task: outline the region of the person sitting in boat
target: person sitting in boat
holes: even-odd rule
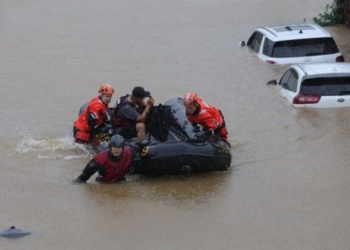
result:
[[[81,143],[91,143],[92,135],[97,134],[104,130],[110,126],[110,118],[108,114],[109,103],[110,103],[114,90],[110,84],[104,83],[99,86],[99,95],[90,101],[84,111],[82,111],[78,118],[74,123],[73,132],[74,137],[76,142]]]
[[[215,134],[221,137],[224,141],[228,142],[228,132],[226,128],[225,123],[224,117],[221,111],[215,107],[206,103],[200,98],[198,96],[195,92],[191,91],[191,92],[186,93],[183,99],[184,104],[186,108],[187,117],[191,123],[195,126],[199,125],[204,129],[196,133],[196,138],[204,138],[211,134]]]
[[[124,138],[129,139],[137,136],[138,141],[142,141],[146,139],[147,131],[145,123],[147,115],[154,104],[154,100],[151,96],[149,91],[145,91],[143,87],[137,85],[132,91],[131,95],[128,94],[119,98],[114,109],[112,113],[112,117],[113,125],[115,128],[115,133],[122,135]],[[144,100],[148,97],[147,101]]]
[[[115,182],[125,180],[125,175],[127,171],[130,166],[132,159],[132,152],[130,147],[125,145],[125,139],[120,135],[113,135],[110,140],[110,144],[111,148],[103,151],[95,155],[92,160],[88,163],[81,173],[74,181],[76,183],[84,183],[89,180],[89,178],[97,172],[99,175],[96,179],[96,181],[103,182]]]
[[[190,138],[195,138],[196,134],[194,130],[194,126],[192,124],[188,119],[186,115],[186,108],[184,105],[183,99],[181,98],[174,98],[166,101],[163,105],[166,106],[170,106],[171,110],[171,112],[176,120],[176,121],[182,130],[183,131],[185,132],[189,139]]]

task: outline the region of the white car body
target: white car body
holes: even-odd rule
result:
[[[317,63],[313,64],[299,64],[291,65],[284,73],[278,83],[282,86],[282,95],[295,107],[325,108],[350,107],[350,63]]]
[[[332,36],[323,28],[315,24],[292,24],[290,25],[263,27],[257,28],[250,37],[247,44],[258,56],[262,61],[272,64],[284,64],[307,63],[330,62],[344,62],[344,58],[341,54]]]

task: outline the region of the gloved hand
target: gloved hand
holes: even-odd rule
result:
[[[112,134],[113,136],[113,129],[111,125],[106,125],[106,126],[102,128],[101,132],[107,134],[111,136]]]
[[[206,133],[205,135],[205,131],[200,131],[196,133],[195,134],[195,138],[201,139],[205,137]]]
[[[78,184],[84,183],[86,182],[82,180],[82,179],[78,177],[71,182]]]
[[[193,132],[196,133],[200,131],[201,131],[201,130],[200,126],[196,125],[193,125]]]
[[[212,135],[214,134],[214,130],[205,130],[205,133],[207,136]]]
[[[214,131],[212,130],[202,130],[204,131],[200,131],[196,133],[195,132],[195,137],[201,139],[205,138],[206,136],[213,135]]]

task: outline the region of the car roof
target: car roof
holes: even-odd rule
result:
[[[306,64],[308,63],[302,64],[297,64],[290,66],[293,67],[299,67],[305,74],[306,75],[314,75],[335,74],[349,74],[350,77],[350,63],[340,62],[338,63],[314,63]]]
[[[259,30],[265,34],[270,39],[274,41],[289,40],[301,39],[316,38],[327,37],[331,37],[330,33],[329,33],[323,28],[316,24],[310,24],[304,23],[306,24],[294,24],[274,26],[264,27],[259,27],[258,30]]]

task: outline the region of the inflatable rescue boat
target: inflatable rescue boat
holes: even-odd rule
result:
[[[126,145],[131,146],[133,153],[133,160],[129,172],[131,174],[154,175],[175,174],[187,174],[210,171],[224,171],[230,168],[232,158],[230,144],[221,139],[219,136],[213,135],[203,139],[198,139],[194,138],[193,128],[191,124],[187,119],[185,112],[185,108],[181,106],[182,102],[178,102],[174,99],[164,104],[152,107],[147,117],[146,124],[148,132],[147,140],[138,143],[135,137],[126,141]],[[101,134],[96,136],[94,143],[96,151],[97,152],[107,148],[109,136],[105,134]]]

